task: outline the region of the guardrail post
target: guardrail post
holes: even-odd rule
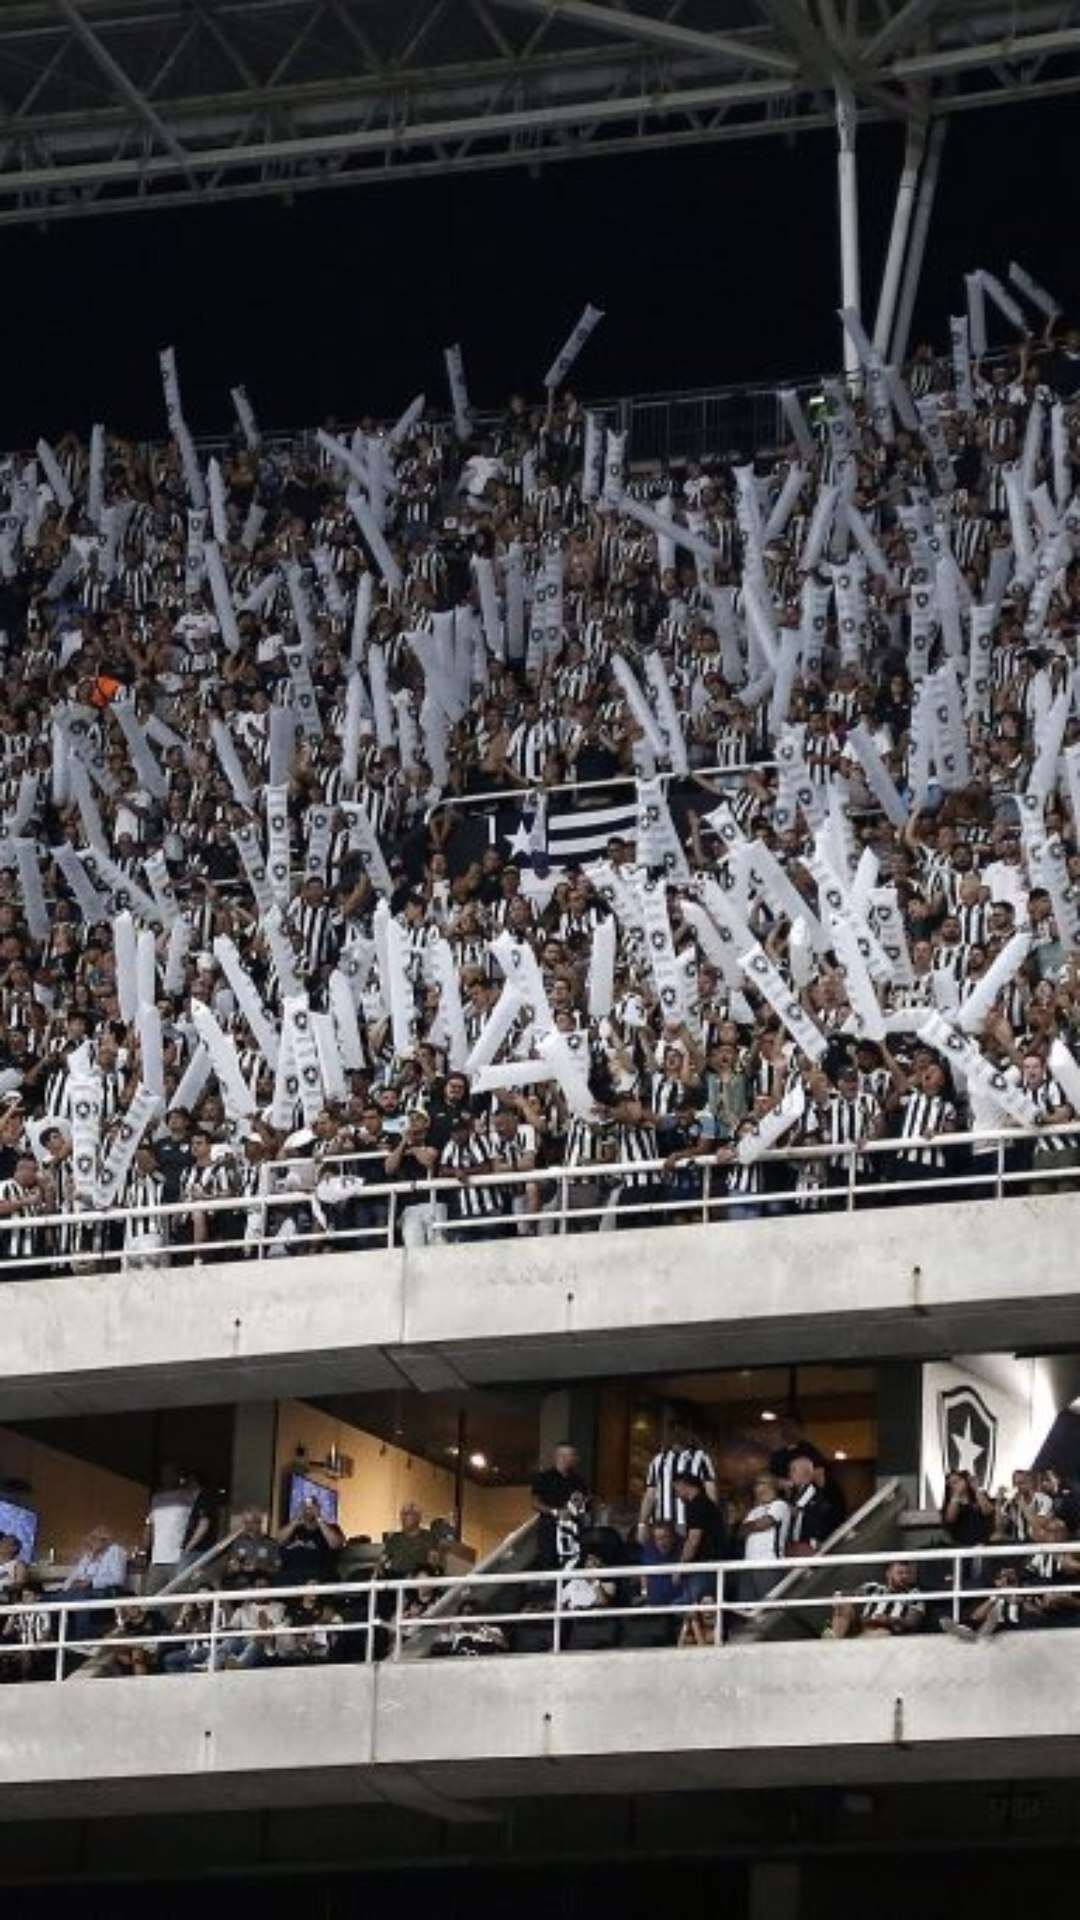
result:
[[[714,1646],[719,1647],[723,1644],[724,1632],[725,1580],[725,1570],[722,1565],[717,1569],[716,1578],[716,1608],[714,1630]]]
[[[397,1217],[397,1194],[396,1189],[392,1189],[389,1198],[387,1221],[387,1229],[388,1233],[387,1246],[388,1252],[394,1248]]]
[[[708,1224],[710,1219],[712,1163],[705,1160],[703,1168],[702,1195],[702,1224]]]
[[[561,1634],[562,1618],[562,1574],[559,1570],[555,1575],[555,1605],[554,1610],[552,1651],[558,1654],[562,1648]]]
[[[558,1232],[565,1235],[568,1231],[567,1204],[568,1184],[565,1172],[559,1178],[559,1213]]]
[[[958,1623],[960,1618],[962,1589],[961,1584],[961,1574],[962,1556],[958,1552],[953,1558],[952,1569],[952,1618],[954,1623]]]
[[[403,1587],[399,1584],[395,1589],[394,1630],[394,1646],[393,1657],[395,1661],[400,1660],[402,1647],[402,1619]]]
[[[846,1149],[848,1178],[847,1186],[846,1209],[849,1213],[855,1210],[855,1205],[857,1166],[857,1156],[855,1146],[852,1142]]]
[[[369,1583],[368,1592],[365,1664],[372,1664],[374,1657],[374,1640],[377,1617],[377,1601],[378,1581],[374,1576]]]
[[[208,1672],[217,1672],[217,1660],[218,1638],[220,1619],[220,1602],[218,1594],[215,1590],[211,1603],[211,1607],[208,1666]],[[170,1622],[175,1626],[179,1616],[173,1611],[169,1616]]]
[[[995,1198],[1000,1201],[1003,1196],[1003,1182],[1005,1141],[1003,1136],[999,1136],[996,1145],[996,1167]]]
[[[62,1681],[64,1677],[64,1660],[67,1638],[67,1629],[69,1608],[65,1605],[56,1616],[57,1621],[55,1673],[56,1681]]]

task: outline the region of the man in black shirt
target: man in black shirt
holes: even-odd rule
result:
[[[537,1567],[550,1570],[575,1566],[579,1557],[581,1530],[588,1508],[588,1490],[580,1473],[577,1450],[565,1441],[555,1448],[551,1465],[536,1476],[532,1484],[532,1504],[539,1517]]]
[[[676,1495],[683,1504],[685,1516],[685,1534],[682,1557],[684,1563],[721,1560],[726,1557],[728,1545],[724,1508],[709,1496],[702,1478],[688,1471],[676,1472],[673,1483]]]
[[[437,1168],[439,1157],[438,1150],[430,1144],[430,1115],[418,1107],[408,1114],[404,1131],[396,1145],[390,1148],[384,1159],[384,1176],[387,1181],[415,1182],[421,1189],[417,1196],[403,1201],[399,1215],[399,1225],[402,1243],[408,1247],[424,1246],[434,1238],[438,1224],[445,1218],[445,1210],[422,1186]]]
[[[846,1517],[846,1504],[839,1488],[829,1477],[823,1464],[804,1453],[798,1453],[791,1459],[788,1474],[791,1486],[793,1521],[788,1551],[790,1556],[817,1554]]]
[[[676,1472],[673,1480],[674,1490],[684,1509],[686,1530],[680,1559],[684,1567],[722,1560],[727,1557],[727,1532],[724,1509],[707,1494],[704,1481],[690,1470]],[[717,1590],[717,1575],[713,1572],[695,1573],[688,1571],[676,1576],[682,1601],[704,1605],[715,1601]],[[707,1644],[709,1634],[706,1623],[699,1614],[684,1616],[683,1639],[686,1644]]]

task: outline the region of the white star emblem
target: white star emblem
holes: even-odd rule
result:
[[[964,1431],[952,1434],[952,1444],[957,1454],[957,1471],[975,1474],[978,1458],[985,1452],[985,1447],[975,1442],[972,1431],[971,1418],[969,1413]]]
[[[519,854],[529,858],[532,851],[531,831],[523,819],[512,836],[507,836],[509,840],[510,856],[512,858]]]

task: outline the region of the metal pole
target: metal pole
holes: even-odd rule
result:
[[[467,1417],[464,1403],[458,1408],[457,1421],[457,1442],[455,1464],[455,1536],[459,1542],[463,1539],[465,1479],[465,1467],[467,1440]]]
[[[394,1648],[394,1661],[400,1660],[402,1644],[402,1617],[403,1587],[399,1584],[395,1590]]]
[[[367,1599],[367,1624],[366,1635],[365,1664],[371,1664],[374,1659],[374,1637],[376,1628],[378,1583],[377,1578],[373,1577],[369,1583]]]
[[[66,1605],[60,1611],[57,1617],[57,1636],[55,1678],[58,1682],[64,1679],[64,1657],[68,1623],[69,1611]]]
[[[725,1568],[721,1566],[717,1569],[716,1580],[716,1612],[714,1630],[714,1645],[718,1647],[723,1644],[723,1624],[725,1593]]]
[[[883,358],[887,357],[903,263],[906,250],[918,178],[925,149],[925,123],[913,120],[908,127],[904,156],[897,192],[873,335],[874,350]]]
[[[891,364],[901,368],[907,356],[911,326],[936,191],[947,121],[943,117],[932,125],[915,211],[890,357]]]
[[[838,80],[835,87],[835,107],[838,138],[838,171],[841,289],[841,306],[861,314],[861,288],[859,238],[858,185],[856,148],[857,116],[854,98],[849,88]],[[860,363],[856,346],[845,327],[843,340],[845,373],[849,381],[858,380]]]
[[[846,1210],[850,1212],[854,1211],[855,1205],[856,1176],[857,1168],[857,1156],[854,1143],[847,1148],[848,1172],[848,1188],[846,1200]]]
[[[959,1553],[953,1559],[952,1580],[952,1618],[954,1622],[958,1622],[960,1617],[961,1599],[961,1557]]]
[[[211,1602],[211,1606],[208,1665],[208,1672],[213,1673],[217,1671],[217,1656],[220,1619],[220,1609],[219,1594],[215,1592]],[[175,1630],[179,1615],[175,1611],[168,1614],[170,1630]]]
[[[561,1651],[562,1592],[562,1575],[560,1570],[555,1576],[555,1601],[552,1650],[556,1653]]]
[[[1005,1144],[1003,1136],[996,1141],[996,1171],[995,1198],[1001,1200],[1003,1193],[1004,1152]]]

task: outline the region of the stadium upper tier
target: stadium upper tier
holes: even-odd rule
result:
[[[709,1212],[814,1214],[864,1192],[892,1140],[888,1201],[956,1176],[1037,1189],[1074,1168],[1077,1114],[1080,726],[1075,713],[1078,335],[984,364],[956,323],[949,359],[921,347],[903,377],[867,355],[865,393],[825,380],[816,410],[780,396],[788,440],[752,459],[630,469],[625,433],[578,406],[565,379],[598,316],[589,308],[547,375],[545,402],[514,398],[490,431],[474,437],[460,359],[449,356],[454,423],[427,420],[419,397],[389,429],[323,427],[311,440],[266,444],[241,389],[236,443],[204,467],[185,422],[174,356],[162,355],[171,441],[143,450],[97,429],[6,464],[0,525],[0,1018],[0,1253],[29,1277],[119,1259],[129,1266],[285,1253],[323,1236],[425,1243]],[[969,290],[976,349],[991,305],[1014,308],[998,280],[979,274]],[[1048,298],[1019,272],[1024,299]]]

